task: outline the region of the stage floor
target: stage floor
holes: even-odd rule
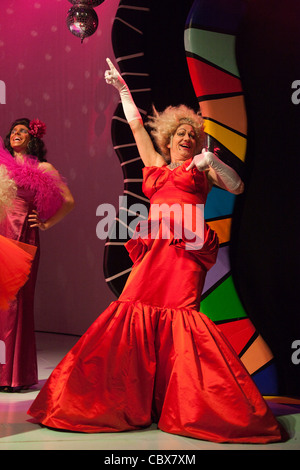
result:
[[[168,434],[161,431],[154,425],[144,430],[120,433],[84,434],[50,430],[35,423],[26,412],[45,381],[53,369],[69,349],[77,342],[78,338],[65,335],[42,333],[37,333],[38,364],[39,370],[39,384],[30,390],[19,393],[0,393],[0,450],[102,450],[110,458],[114,451],[142,450],[147,451],[175,451],[172,453],[183,453],[180,451],[196,452],[202,450],[300,450],[300,400],[283,397],[267,397],[268,402],[277,418],[289,433],[290,438],[287,442],[264,445],[236,444],[219,444]]]

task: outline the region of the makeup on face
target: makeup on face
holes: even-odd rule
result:
[[[25,150],[30,139],[30,137],[29,130],[23,125],[16,125],[12,130],[10,136],[10,144],[13,149],[14,150],[20,152]]]
[[[196,139],[194,130],[192,126],[188,124],[181,124],[177,129],[175,133],[171,138],[169,146],[171,155],[171,160],[173,159],[177,160],[178,159],[188,159],[193,156],[196,148]]]

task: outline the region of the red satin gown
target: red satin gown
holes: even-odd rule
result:
[[[219,243],[214,232],[206,226],[203,248],[188,250],[186,237],[178,237],[176,230],[171,230],[169,240],[162,237],[146,238],[142,235],[127,242],[127,248],[135,263],[120,298],[112,303],[98,318],[54,370],[28,411],[39,423],[54,428],[91,433],[126,431],[144,428],[156,421],[161,431],[217,442],[242,442],[263,443],[281,440],[281,432],[279,426],[246,370],[222,334],[208,318],[199,312],[200,296],[206,272],[215,262]],[[206,176],[196,170],[186,171],[187,163],[172,171],[165,166],[161,168],[153,167],[145,168],[143,189],[152,204],[168,203],[189,204],[204,204],[209,190]]]

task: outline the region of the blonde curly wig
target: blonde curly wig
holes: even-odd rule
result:
[[[190,108],[184,105],[177,106],[168,106],[163,112],[159,112],[153,107],[153,116],[149,116],[148,121],[146,124],[150,129],[151,134],[158,148],[168,163],[170,160],[170,150],[168,147],[172,137],[175,133],[178,127],[182,124],[188,124],[192,126],[194,130],[196,139],[196,148],[197,152],[200,152],[204,144],[203,120],[200,115]]]
[[[0,222],[4,218],[6,214],[6,210],[11,206],[13,201],[16,196],[17,191],[17,187],[15,183],[9,176],[6,168],[4,165],[0,165]]]

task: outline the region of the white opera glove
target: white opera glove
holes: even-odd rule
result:
[[[243,183],[241,179],[234,169],[227,165],[217,157],[214,153],[207,151],[203,149],[201,154],[195,155],[190,165],[186,169],[187,171],[194,167],[201,171],[209,170],[211,168],[214,170],[222,184],[228,191],[234,193],[238,193],[242,192]]]
[[[141,116],[133,100],[132,96],[128,87],[126,83],[108,57],[106,60],[108,64],[110,69],[105,71],[104,78],[105,76],[106,83],[113,85],[119,92],[124,112],[127,121],[130,122],[134,120],[138,120],[142,121]]]

